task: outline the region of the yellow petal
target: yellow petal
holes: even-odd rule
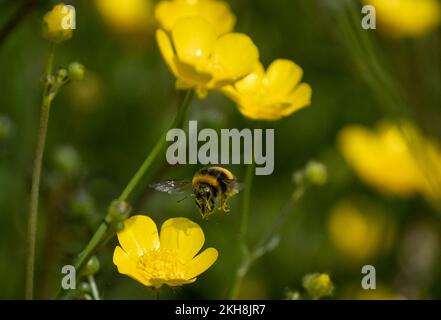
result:
[[[204,64],[212,52],[215,45],[217,36],[215,31],[211,25],[204,19],[200,17],[186,17],[178,20],[173,27],[172,34],[173,43],[178,57],[182,62],[196,66]]]
[[[168,35],[162,30],[158,29],[156,33],[156,37],[157,41],[160,51],[170,70],[176,78],[178,74],[177,68],[175,64],[175,55],[172,44]]]
[[[192,283],[196,281],[195,277],[194,279],[186,280],[166,280],[165,283],[166,284],[171,287],[185,285],[183,284],[188,284]]]
[[[234,26],[236,21],[236,17],[231,11],[230,6],[227,2],[223,1],[199,1],[200,5],[200,15],[208,20],[215,28],[218,34],[222,34],[233,31]]]
[[[156,225],[152,219],[146,216],[141,215],[137,215],[131,217],[124,222],[124,229],[117,233],[118,239],[122,247],[126,253],[133,257],[137,257],[150,250],[153,250],[159,248],[159,242],[157,229]]]
[[[234,86],[241,93],[252,93],[256,94],[260,88],[260,86],[264,77],[265,73],[265,71],[263,66],[260,62],[255,65],[253,72],[248,75],[242,79],[236,82]]]
[[[290,102],[290,106],[282,111],[282,116],[287,116],[300,109],[307,106],[311,104],[312,89],[308,84],[304,83],[301,84],[301,85],[297,87],[293,93],[288,97],[288,101]]]
[[[199,251],[202,247],[205,240],[203,232],[199,225],[186,218],[172,218],[164,222],[161,228],[160,236],[161,250],[165,249],[176,252],[183,262],[191,260]]]
[[[278,59],[273,62],[268,68],[267,73],[268,85],[270,89],[270,93],[278,97],[284,97],[290,93],[300,81],[303,75],[303,71],[300,66],[289,60],[283,59]]]
[[[259,53],[257,48],[250,38],[247,35],[239,33],[230,33],[220,37],[216,43],[216,45],[212,55],[212,69],[216,79],[235,81],[247,75],[252,72],[258,62],[259,57]]]
[[[229,4],[223,1],[209,0],[198,1],[188,0],[176,0],[172,1],[160,1],[155,8],[155,18],[161,25],[161,27],[168,31],[171,31],[175,24],[180,18],[187,17],[197,17],[195,16],[204,17],[215,29],[217,34],[223,34],[229,32],[233,29],[236,19],[230,8]]]
[[[208,82],[212,79],[211,75],[200,70],[196,70],[195,66],[182,62],[175,56],[175,64],[177,72],[177,77],[181,82],[181,84],[184,84],[188,87],[202,86],[206,86]]]
[[[218,255],[218,251],[213,248],[208,248],[194,258],[187,264],[186,269],[186,279],[192,279],[196,277],[207,270],[217,259]]]
[[[124,274],[141,283],[147,286],[151,286],[152,285],[149,280],[141,276],[137,270],[136,266],[136,262],[120,247],[118,245],[115,249],[113,257],[113,262],[117,267],[119,273]]]

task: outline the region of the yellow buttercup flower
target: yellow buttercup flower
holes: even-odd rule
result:
[[[276,120],[290,115],[296,111],[310,104],[311,100],[312,90],[308,84],[300,82],[303,75],[303,71],[300,66],[289,60],[279,59],[270,64],[266,72],[260,62],[251,74],[231,85],[225,87],[221,90],[236,103],[240,112],[247,117],[256,120]]]
[[[340,132],[338,139],[339,147],[344,157],[357,173],[364,182],[373,186],[383,192],[391,194],[397,194],[403,196],[411,195],[419,191],[423,181],[423,177],[414,158],[412,156],[408,146],[404,138],[400,132],[399,128],[387,123],[381,123],[374,132],[362,126],[356,125],[348,126]]]
[[[75,13],[71,6],[66,6],[63,2],[54,6],[52,10],[45,14],[43,21],[43,36],[50,41],[57,43],[67,40],[71,38],[73,34],[73,29],[72,29],[75,25]]]
[[[327,226],[330,239],[335,248],[346,257],[351,258],[353,262],[357,263],[366,261],[376,256],[380,251],[389,249],[393,241],[395,233],[393,222],[383,213],[376,208],[365,203],[358,204],[352,200],[342,200],[333,207],[330,214]]]
[[[366,4],[373,5],[376,9],[377,20],[380,27],[381,31],[395,37],[419,37],[432,31],[440,25],[441,21],[441,3],[437,0],[362,0]]]
[[[217,249],[209,248],[198,254],[205,241],[204,234],[199,225],[186,218],[173,218],[164,222],[159,236],[156,225],[150,217],[140,215],[130,217],[125,221],[123,230],[117,233],[118,239],[121,246],[116,246],[113,257],[113,261],[121,274],[125,274],[144,285],[159,288],[163,285],[178,286],[196,281],[196,277],[207,270],[216,260],[218,256]]]
[[[153,28],[153,10],[151,0],[95,0],[95,4],[100,14],[106,23],[112,27],[117,32],[123,34],[144,34]]]
[[[201,17],[207,20],[215,29],[216,33],[221,34],[227,33],[233,30],[236,20],[235,16],[231,11],[229,4],[223,1],[215,0],[174,0],[170,1],[160,1],[155,8],[155,16],[161,27],[167,31],[171,31],[179,18],[186,17]]]
[[[339,147],[344,157],[365,183],[373,186],[383,192],[403,196],[410,196],[419,192],[430,198],[441,198],[441,148],[433,141],[421,135],[416,128],[409,123],[405,123],[400,128],[389,123],[384,122],[379,124],[374,131],[359,125],[349,126],[341,131],[338,138]],[[412,149],[410,145],[410,139],[412,143]]]
[[[208,90],[217,89],[234,82],[250,73],[258,62],[259,56],[258,50],[250,38],[244,34],[238,33],[229,33],[219,36],[211,24],[203,18],[195,17],[191,18],[182,18],[177,21],[172,29],[170,37],[164,30],[157,30],[157,41],[162,54],[169,68],[177,79],[176,86],[181,89],[195,89],[199,97],[205,97]]]

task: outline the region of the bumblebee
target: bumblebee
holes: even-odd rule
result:
[[[178,194],[187,192],[195,198],[195,203],[199,210],[203,219],[207,219],[212,214],[215,209],[217,199],[220,199],[220,205],[219,209],[225,212],[229,212],[230,208],[227,202],[229,198],[236,194],[242,189],[243,185],[237,181],[234,175],[228,170],[223,167],[212,167],[204,168],[195,173],[192,179],[176,180],[169,180],[152,184],[149,186],[153,189],[170,194]]]

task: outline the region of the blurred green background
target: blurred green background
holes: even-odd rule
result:
[[[366,264],[375,265],[377,272],[377,295],[381,298],[441,298],[440,215],[421,197],[402,198],[383,195],[363,183],[345,161],[336,145],[336,135],[346,125],[356,123],[372,126],[387,115],[357,65],[365,63],[354,58],[335,19],[340,1],[308,0],[243,0],[229,2],[237,18],[236,30],[250,35],[260,50],[261,60],[266,66],[276,58],[292,59],[304,69],[304,80],[313,87],[312,105],[278,122],[259,123],[262,127],[275,129],[275,171],[271,176],[256,176],[252,188],[248,242],[254,244],[288,200],[294,189],[292,175],[312,159],[325,163],[328,170],[328,183],[322,187],[311,187],[282,227],[280,246],[257,261],[244,281],[239,297],[250,299],[284,299],[287,288],[301,291],[301,277],[310,272],[329,272],[335,286],[334,299],[369,298],[369,293],[361,289],[361,267]],[[151,31],[141,37],[120,35],[106,23],[91,0],[64,1],[75,6],[77,14],[77,28],[72,39],[57,47],[55,66],[66,66],[73,61],[79,61],[87,67],[86,79],[64,87],[52,106],[42,179],[37,257],[36,294],[38,298],[53,298],[61,279],[61,266],[69,263],[84,246],[103,217],[110,201],[118,195],[173,118],[179,96],[174,87],[174,80],[162,59]],[[40,0],[23,20],[0,45],[0,122],[6,132],[0,143],[0,299],[22,299],[24,292],[25,237],[31,170],[38,123],[41,80],[49,45],[40,35],[41,17],[57,2]],[[184,201],[150,190],[146,182],[133,205],[135,213],[149,214],[158,224],[170,217],[185,216],[201,224],[206,236],[205,247],[212,246],[219,250],[220,256],[216,263],[193,284],[176,289],[164,289],[161,298],[215,299],[224,298],[237,266],[237,248],[242,193],[232,198],[230,215],[218,214],[203,222],[191,200]],[[440,30],[417,40],[398,40],[385,37],[375,31],[367,31],[372,36],[386,65],[414,109],[415,118],[424,131],[435,137],[441,137],[440,58]],[[115,237],[98,253],[102,268],[95,279],[105,299],[152,299],[154,295],[151,290],[118,273],[112,262],[112,252],[117,243]],[[211,93],[206,100],[193,100],[188,119],[199,120],[199,128],[247,128],[255,125],[239,113],[233,103],[220,94]],[[333,240],[331,232],[345,234],[347,227],[331,231],[330,218],[334,207],[342,201],[349,201],[368,218],[360,242],[372,247],[363,255],[364,246],[344,252]],[[199,166],[164,166],[153,180],[190,178]],[[23,1],[0,1],[0,27],[4,25]],[[229,165],[229,169],[242,181],[245,173],[244,165]]]

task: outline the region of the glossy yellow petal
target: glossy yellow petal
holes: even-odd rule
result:
[[[171,31],[178,20],[184,17],[202,17],[208,21],[214,28],[217,34],[222,34],[232,31],[236,20],[234,15],[231,11],[230,6],[225,1],[209,0],[174,0],[172,1],[160,1],[155,8],[155,16],[161,27],[166,30]]]
[[[248,75],[242,79],[236,82],[234,86],[241,94],[255,94],[262,84],[263,79],[265,75],[265,71],[263,66],[260,62],[255,65],[255,66],[253,71]]]
[[[295,87],[300,81],[303,75],[303,71],[298,65],[293,62],[289,60],[283,59],[278,59],[271,63],[271,64],[268,68],[266,75],[270,92],[273,95],[277,97],[284,97],[292,92]]]
[[[301,85],[296,88],[294,92],[290,95],[288,97],[287,101],[291,103],[290,104],[289,107],[284,108],[281,113],[283,116],[287,116],[298,110],[311,104],[312,90],[312,89],[308,84],[304,83],[301,84]]]
[[[137,257],[133,258],[126,253],[121,247],[117,246],[115,249],[113,257],[113,262],[117,267],[119,272],[126,275],[139,282],[146,286],[150,286],[152,285],[148,279],[144,277],[138,272],[136,264],[137,264],[136,258]]]
[[[217,38],[217,34],[211,25],[204,19],[200,17],[189,17],[185,18],[182,18],[177,21],[172,31],[172,37],[174,46],[178,57],[182,62],[203,68],[206,61],[213,51]]]
[[[118,239],[121,246],[127,254],[134,257],[143,255],[145,252],[159,248],[159,240],[156,225],[151,218],[143,215],[137,215],[131,217],[124,222],[124,229],[117,233]]]
[[[213,248],[208,248],[201,253],[195,257],[187,264],[186,269],[186,279],[192,279],[204,272],[210,267],[214,264],[218,257],[218,251]]]
[[[172,44],[168,35],[162,30],[158,29],[156,32],[156,37],[159,48],[162,55],[166,63],[170,70],[176,78],[178,74],[177,68],[175,62],[175,55]]]
[[[172,218],[164,222],[161,228],[160,236],[161,250],[169,250],[174,252],[185,262],[190,260],[199,252],[203,245],[205,240],[203,232],[199,225],[186,218]]]
[[[175,64],[177,72],[177,77],[180,81],[179,85],[188,87],[187,88],[200,86],[205,87],[212,78],[211,74],[204,72],[200,70],[196,70],[196,68],[190,64],[184,63],[180,61],[175,56]]]
[[[250,38],[247,35],[239,33],[229,33],[219,38],[217,42],[211,58],[212,69],[215,79],[220,80],[228,80],[235,81],[247,75],[253,71],[258,62],[259,57],[259,53],[257,48]]]
[[[228,3],[224,1],[218,1],[207,0],[203,1],[199,1],[200,5],[200,15],[209,21],[215,28],[218,34],[223,34],[232,31],[236,22],[236,17],[231,11],[231,9]],[[189,0],[190,2],[193,0]]]

